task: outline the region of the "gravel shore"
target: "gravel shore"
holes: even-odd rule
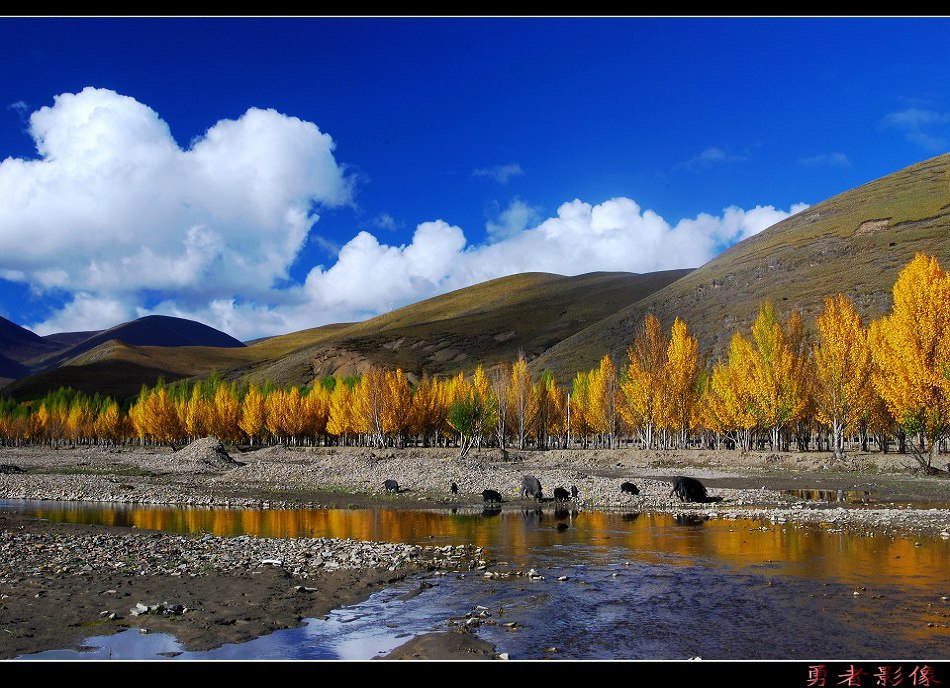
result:
[[[460,460],[451,449],[290,448],[277,446],[242,452],[225,450],[214,440],[205,438],[175,453],[164,447],[103,449],[82,447],[73,449],[0,448],[0,463],[24,471],[0,473],[0,499],[42,499],[165,505],[205,505],[265,508],[383,506],[390,508],[432,508],[482,504],[481,491],[492,488],[503,495],[503,508],[523,508],[536,503],[518,496],[523,474],[538,476],[547,498],[540,506],[553,509],[552,488],[577,486],[579,494],[569,505],[572,509],[690,513],[709,518],[758,518],[775,522],[821,523],[836,527],[950,535],[950,479],[945,475],[926,477],[911,474],[904,465],[911,460],[898,454],[854,456],[847,465],[827,466],[828,457],[817,453],[745,454],[693,450],[660,452],[629,450],[480,451]],[[682,502],[670,495],[672,478],[678,474],[702,479],[714,501],[702,504]],[[840,491],[840,502],[803,499],[802,490]],[[630,480],[641,490],[638,496],[620,493],[619,482]],[[399,481],[400,494],[387,493],[382,485],[387,478]],[[455,481],[460,492],[453,496],[447,487]],[[854,493],[868,495],[868,499],[846,499]]]
[[[768,523],[806,523],[860,534],[950,537],[950,480],[946,475],[920,476],[908,471],[909,457],[872,455],[852,457],[846,464],[831,465],[828,456],[815,453],[767,454],[700,451],[648,452],[630,449],[529,451],[486,449],[459,460],[452,449],[286,448],[226,449],[210,437],[175,452],[163,447],[0,448],[0,499],[72,500],[129,504],[234,506],[258,509],[383,507],[397,509],[481,507],[483,489],[494,489],[503,495],[502,509],[570,509],[689,514],[701,518],[753,518]],[[0,625],[6,641],[0,644],[0,658],[68,646],[84,637],[133,627],[174,633],[189,650],[249,639],[366,598],[372,591],[418,573],[470,570],[485,566],[481,551],[473,546],[438,547],[327,538],[271,538],[244,536],[185,535],[116,527],[51,523],[0,511]],[[696,477],[707,486],[711,501],[686,504],[670,495],[671,481],[677,475]],[[540,479],[547,499],[539,503],[519,496],[521,478],[528,473]],[[439,652],[414,646],[394,656],[443,656],[459,639],[438,637]],[[549,500],[554,487],[578,487],[578,498],[562,508]],[[633,481],[641,491],[636,496],[619,492],[622,481]],[[399,494],[387,493],[382,484],[387,479],[399,480]],[[827,499],[806,498],[820,489]],[[449,492],[451,482],[458,484],[458,495]]]

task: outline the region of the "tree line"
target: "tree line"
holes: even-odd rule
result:
[[[656,316],[647,315],[634,336],[620,370],[607,354],[593,370],[579,372],[563,387],[548,370],[534,380],[525,358],[445,378],[425,376],[412,385],[403,371],[373,367],[357,377],[328,377],[306,388],[226,382],[213,375],[204,380],[146,386],[126,409],[110,398],[61,389],[37,401],[21,403],[0,398],[0,443],[157,443],[175,446],[208,434],[233,443],[309,445],[456,446],[461,455],[478,446],[550,448],[633,445],[645,448],[718,448],[827,450],[842,459],[846,440],[857,438],[863,449],[910,451],[929,470],[950,431],[950,277],[933,257],[920,253],[902,269],[894,286],[891,312],[865,326],[852,301],[841,293],[827,298],[811,332],[796,310],[782,323],[770,302],[763,303],[748,333],[735,332],[725,355],[711,363],[679,317],[666,333]]]

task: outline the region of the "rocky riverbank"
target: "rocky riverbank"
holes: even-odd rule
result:
[[[754,518],[766,524],[807,523],[855,533],[950,537],[950,481],[945,475],[919,476],[908,470],[909,457],[866,455],[836,465],[817,453],[749,454],[704,451],[648,452],[633,450],[513,451],[483,450],[460,460],[451,449],[286,448],[228,449],[207,438],[175,452],[163,447],[0,448],[0,499],[42,499],[139,504],[236,506],[269,509],[302,507],[481,508],[481,490],[494,489],[503,495],[502,509],[568,509],[689,514],[697,518]],[[0,512],[0,659],[70,645],[87,636],[133,628],[174,633],[187,649],[202,649],[255,637],[364,599],[372,592],[404,577],[427,572],[468,570],[484,566],[483,554],[473,547],[433,547],[324,538],[278,538],[197,536],[105,526],[56,524]],[[692,476],[705,483],[712,501],[686,504],[669,495],[673,476]],[[532,474],[542,482],[547,498],[539,503],[518,495],[523,474]],[[578,498],[563,506],[550,501],[553,487],[578,488]],[[393,656],[436,656],[430,648],[413,646]],[[458,638],[429,640],[451,654]],[[636,483],[639,495],[620,493],[623,480]],[[385,492],[383,481],[398,479],[400,492]]]
[[[482,490],[496,489],[505,501],[501,508],[556,507],[550,499],[554,487],[578,487],[578,497],[565,506],[579,510],[603,509],[694,514],[712,518],[758,518],[775,522],[819,523],[858,530],[871,528],[936,535],[950,531],[950,480],[947,475],[919,476],[908,471],[909,457],[893,454],[856,455],[847,464],[829,464],[829,456],[816,453],[761,454],[694,450],[659,452],[628,450],[480,451],[460,460],[451,449],[290,448],[275,446],[249,451],[225,450],[217,441],[205,438],[175,453],[165,447],[103,449],[84,447],[68,449],[0,448],[0,463],[16,470],[0,473],[0,499],[43,499],[144,504],[231,506],[249,508],[391,507],[395,508],[469,507],[482,504]],[[669,493],[675,475],[692,476],[704,482],[713,501],[701,504],[681,502]],[[521,476],[529,473],[539,478],[547,496],[540,504],[520,498]],[[634,481],[640,494],[620,493],[621,481]],[[382,485],[387,478],[399,481],[399,494],[388,493]],[[458,495],[449,492],[451,482],[458,484]],[[821,491],[822,499],[808,498]]]
[[[0,660],[43,650],[70,647],[88,635],[110,634],[130,627],[174,634],[188,650],[204,650],[229,642],[241,642],[278,629],[296,626],[305,618],[320,617],[332,609],[364,599],[374,591],[413,574],[470,570],[482,564],[480,549],[468,546],[424,547],[406,544],[320,538],[277,539],[248,537],[183,536],[157,532],[68,524],[57,524],[4,514],[0,520]]]

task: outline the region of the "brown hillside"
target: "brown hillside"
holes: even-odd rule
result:
[[[626,349],[647,312],[654,313],[668,329],[677,315],[683,319],[706,351],[721,355],[735,330],[747,331],[763,300],[773,301],[781,318],[797,307],[809,321],[820,312],[824,297],[841,291],[854,300],[864,318],[878,317],[891,307],[891,288],[901,268],[919,251],[937,256],[945,267],[950,267],[950,154],[932,158],[819,203],[734,246],[680,280],[619,311],[551,348],[534,363],[535,371],[549,367],[561,376],[594,367],[605,352],[619,362],[626,361]]]

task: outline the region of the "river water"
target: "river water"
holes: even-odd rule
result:
[[[360,604],[334,610],[324,619],[309,619],[304,626],[205,652],[184,652],[172,636],[131,631],[83,640],[86,651],[63,649],[23,657],[42,659],[153,659],[171,655],[178,659],[369,659],[389,651],[413,636],[464,622],[466,613],[487,613],[475,633],[515,659],[836,659],[950,659],[950,542],[937,538],[911,538],[838,532],[825,528],[749,520],[700,519],[653,513],[456,510],[273,510],[189,509],[52,502],[0,501],[0,507],[55,521],[94,523],[181,532],[272,537],[331,537],[441,545],[471,543],[482,546],[494,572],[537,570],[543,581],[520,576],[486,580],[482,571],[424,578],[434,586],[409,596],[421,586],[418,576],[380,592]]]

